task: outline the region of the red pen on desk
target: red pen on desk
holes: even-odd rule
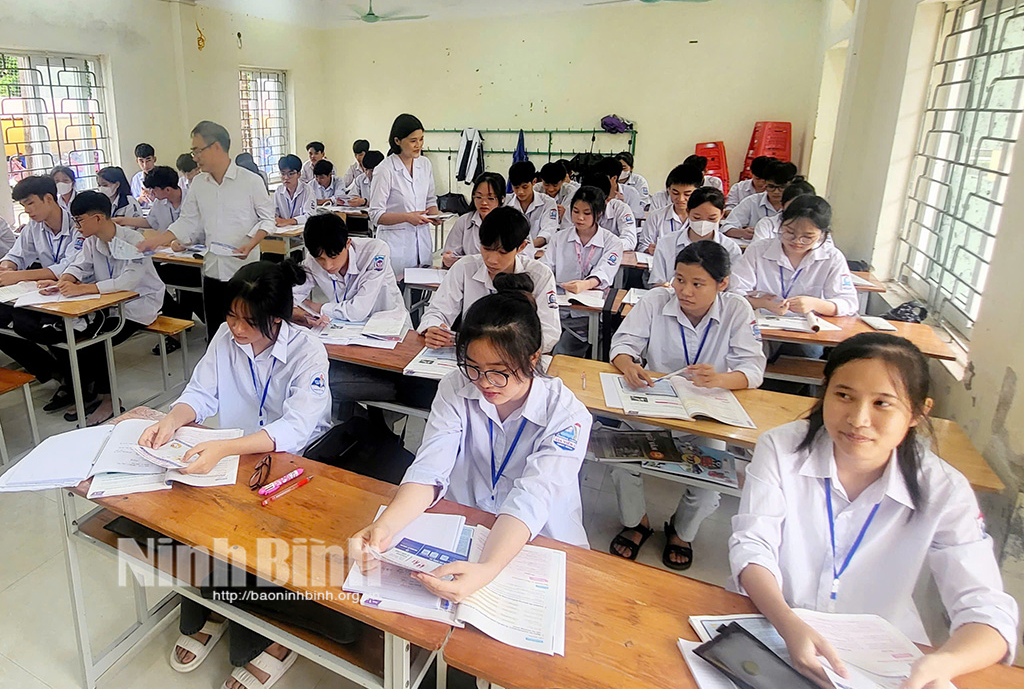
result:
[[[309,476],[297,482],[272,495],[261,502],[261,505],[265,507],[274,501],[307,484],[315,477]]]

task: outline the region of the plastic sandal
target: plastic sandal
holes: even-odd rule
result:
[[[283,660],[279,660],[265,651],[252,660],[251,664],[269,676],[266,681],[261,683],[255,676],[243,667],[235,667],[231,673],[231,677],[247,689],[268,689],[276,683],[295,662],[298,656],[294,651],[290,650]],[[226,680],[221,689],[226,689],[227,683]]]
[[[219,622],[207,621],[199,632],[211,636],[205,644],[187,635],[181,634],[173,647],[172,647],[169,660],[172,668],[178,672],[185,673],[195,670],[206,658],[223,635],[228,627],[228,621]],[[179,647],[193,654],[194,658],[187,663],[178,662],[176,650]]]
[[[663,564],[670,569],[680,571],[688,569],[693,564],[693,553],[692,546],[680,546],[671,544],[669,539],[678,537],[672,522],[665,522],[665,531],[667,540],[662,559]],[[672,554],[687,558],[685,562],[676,562],[671,559]]]
[[[653,529],[649,527],[645,527],[641,523],[634,527],[628,527],[623,529],[613,540],[610,546],[609,551],[611,554],[631,561],[635,561],[641,548],[653,533]],[[638,544],[624,534],[630,531],[635,531],[641,535],[641,539]],[[623,555],[615,549],[618,544],[629,550],[629,555]]]

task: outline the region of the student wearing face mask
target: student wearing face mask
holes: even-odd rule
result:
[[[776,162],[770,165],[766,175],[766,187],[763,193],[748,196],[736,206],[722,225],[722,229],[729,237],[749,241],[753,238],[755,225],[761,218],[777,215],[782,212],[782,195],[786,188],[797,176],[797,167],[792,163]]]
[[[498,173],[486,172],[477,176],[472,189],[472,199],[474,212],[462,215],[456,222],[446,239],[441,260],[445,268],[450,268],[462,257],[480,253],[480,227],[484,218],[491,212],[504,204],[506,186],[504,178]]]
[[[620,162],[622,169],[622,173],[619,180],[621,185],[631,187],[637,191],[644,209],[648,209],[651,201],[649,185],[646,178],[634,171],[634,158],[632,154],[628,152],[623,152],[614,157]]]
[[[724,247],[733,262],[739,261],[742,251],[735,241],[724,235],[719,228],[724,206],[724,197],[720,191],[711,187],[701,187],[692,193],[687,200],[687,223],[686,228],[665,236],[658,244],[651,262],[649,285],[654,286],[666,284],[673,278],[675,257],[682,249],[696,241],[709,240],[719,243]]]
[[[653,289],[630,311],[611,341],[610,359],[633,389],[644,389],[654,384],[653,372],[665,373],[685,368],[684,375],[697,387],[736,390],[758,387],[762,382],[766,361],[752,308],[741,296],[727,292],[730,276],[730,256],[720,243],[699,241],[684,247],[676,256],[671,288],[661,287]],[[662,560],[666,567],[676,570],[688,569],[693,561],[692,543],[703,520],[717,509],[720,497],[718,491],[687,487],[672,518],[665,524],[666,542]],[[653,531],[646,509],[642,475],[622,469],[612,471],[623,529],[611,542],[610,553],[633,561]],[[709,193],[722,194],[716,190],[706,189]]]
[[[492,211],[483,219],[479,230],[480,254],[467,256],[458,261],[445,277],[426,308],[418,330],[425,335],[427,345],[434,348],[453,346],[455,337],[452,330],[458,317],[466,312],[479,299],[494,292],[494,278],[501,273],[525,273],[529,275],[534,288],[532,292],[542,327],[542,353],[548,353],[559,340],[561,329],[552,270],[539,261],[521,254],[528,246],[530,226],[525,216],[513,208],[506,206]]]
[[[75,186],[76,180],[76,175],[73,169],[66,166],[58,165],[53,168],[50,174],[56,184],[57,190],[57,202],[63,210],[69,211],[71,202],[73,201],[77,193]]]
[[[112,166],[103,168],[97,173],[98,179],[98,191],[110,198],[112,207],[111,217],[140,217],[142,213],[138,201],[131,195],[129,182],[121,167]]]

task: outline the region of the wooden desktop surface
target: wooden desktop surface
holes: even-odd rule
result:
[[[399,373],[403,372],[405,368],[425,346],[425,338],[414,330],[410,330],[396,348],[391,350],[352,345],[325,345],[330,359]]]
[[[202,267],[204,262],[203,257],[187,256],[177,256],[166,254],[155,253],[152,257],[152,261],[157,262],[188,266],[197,267]]]
[[[117,305],[140,296],[132,291],[120,291],[100,295],[92,299],[35,305],[24,307],[35,311],[62,317],[79,317],[87,315],[108,307]]]
[[[833,346],[854,335],[867,332],[876,332],[856,316],[821,318],[841,328],[842,330],[811,333],[761,328],[762,339],[772,341]],[[955,360],[955,356],[949,345],[940,339],[936,330],[929,325],[922,323],[909,323],[894,321],[889,321],[897,330],[893,334],[907,339],[917,346],[926,356],[944,360]]]
[[[887,291],[885,284],[869,271],[852,271],[852,274],[865,280],[871,283],[870,285],[861,285],[855,283],[855,287],[858,292],[866,292],[883,293]]]

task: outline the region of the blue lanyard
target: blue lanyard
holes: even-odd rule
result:
[[[779,265],[780,284],[782,289],[782,299],[787,299],[803,269],[801,268],[795,272],[788,288],[786,288],[784,278],[783,267]]]
[[[250,358],[249,363],[255,392],[259,401],[259,423],[260,427],[264,427],[264,408],[273,372],[276,365],[276,359],[273,360],[264,389],[262,393],[262,397],[260,397],[259,387],[253,362]]]
[[[355,282],[355,280],[350,282],[346,280],[345,287],[342,298],[339,299],[338,292],[338,280],[332,279],[332,283],[335,303],[343,303],[348,301],[350,289]]]
[[[829,612],[834,612],[839,586],[839,579],[848,567],[854,554],[858,549],[880,506],[880,502],[875,504],[848,553],[840,568],[836,570],[836,553],[834,519],[831,492],[831,478],[825,478],[826,499],[833,559],[832,563],[833,573],[833,581],[830,595]]]
[[[290,205],[290,218],[295,218],[295,213],[296,205],[299,201],[301,197],[301,190],[297,188],[296,195],[292,201]]]
[[[53,237],[52,233],[48,233],[47,239],[53,258],[54,264],[61,260],[59,256],[65,236],[61,236],[57,244],[56,250],[54,250],[52,239]]]
[[[496,468],[495,462],[493,436],[493,421],[488,419],[489,436],[491,452],[492,501],[495,499],[494,494],[498,481],[502,475],[513,453],[526,426],[527,421],[524,417],[521,423],[512,443],[507,452],[500,468]]]
[[[679,325],[680,329],[684,351],[684,355],[687,366],[697,364],[700,358],[703,349],[714,321],[709,321],[709,322],[700,341],[698,349],[692,363],[689,357],[686,334],[686,330],[682,324]]]
[[[110,279],[113,279],[114,275],[113,274],[112,264],[110,258],[111,257],[105,257],[105,260],[108,267],[108,274]]]

